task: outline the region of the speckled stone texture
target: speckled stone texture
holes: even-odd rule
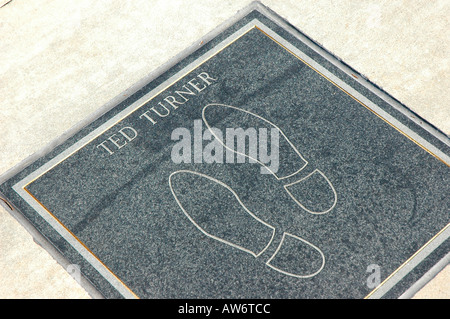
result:
[[[381,119],[328,79],[300,60],[258,29],[253,29],[156,96],[129,116],[106,131],[29,185],[27,189],[139,298],[363,298],[372,291],[366,284],[368,266],[375,263],[381,267],[383,280],[448,224],[449,192],[448,166]],[[194,132],[194,121],[202,118],[202,108],[211,103],[221,103],[238,107],[263,117],[279,127],[308,162],[304,170],[285,182],[261,173],[258,163],[230,164],[173,164],[170,155],[174,142],[171,138],[172,131],[179,126]],[[248,210],[275,229],[273,240],[265,252],[257,257],[205,235],[183,213],[169,186],[169,175],[178,169],[200,172],[230,186]],[[11,186],[128,106],[254,18],[258,19],[330,71],[448,154],[448,147],[384,102],[261,14],[253,12],[133,95],[3,184],[0,189],[45,236],[73,263],[80,265],[82,272],[106,298],[122,297],[86,260],[17,196]],[[319,248],[326,260],[323,270],[311,278],[300,278],[281,273],[265,264],[282,241],[282,233],[294,234]],[[320,170],[329,180],[338,196],[336,205],[328,214],[312,215],[294,202],[283,186],[307,176],[315,170]],[[193,79],[203,72],[214,78],[206,88],[162,118],[154,117],[156,125],[141,115]],[[311,268],[318,269],[321,257],[286,241],[276,265],[301,272],[310,272],[306,263],[297,269],[288,265],[300,255],[311,260]],[[448,240],[430,258],[429,265],[413,272],[385,296],[392,298],[398,297],[448,251]],[[113,154],[98,145],[124,127],[133,127],[138,136],[121,149],[108,148]],[[215,126],[228,127],[240,119],[218,112],[210,122]],[[200,178],[182,187],[191,197],[204,187]],[[297,197],[314,197],[314,182],[299,190]],[[185,207],[204,207],[184,196]],[[284,168],[297,167],[298,161],[282,163]],[[212,193],[205,197],[215,199],[217,194]],[[240,234],[227,234],[232,239]],[[236,204],[236,216],[241,208]]]

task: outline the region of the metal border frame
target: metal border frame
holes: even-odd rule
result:
[[[371,82],[363,75],[353,69],[288,22],[270,9],[257,1],[253,1],[250,5],[239,11],[235,15],[195,42],[170,60],[118,95],[89,116],[72,127],[45,147],[28,157],[0,176],[0,184],[6,181],[30,165],[38,159],[46,155],[77,133],[83,128],[109,111],[161,75],[170,69],[182,60],[198,50],[200,43],[207,43],[251,12],[255,10],[262,14],[309,47],[328,61],[400,112],[417,125],[430,133],[445,145],[450,146],[450,137],[408,108],[375,84]],[[0,203],[32,236],[35,242],[47,250],[52,257],[66,269],[71,263],[21,214],[19,210],[0,193]],[[410,298],[441,271],[450,261],[450,252],[437,263],[419,280],[400,296],[400,298]],[[103,296],[91,282],[82,275],[79,284],[94,298],[103,298]]]

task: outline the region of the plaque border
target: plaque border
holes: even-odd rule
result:
[[[380,107],[322,66],[271,29],[258,19],[254,19],[186,66],[138,100],[86,135],[81,139],[15,184],[13,188],[26,202],[38,212],[44,210],[54,219],[72,236],[78,241],[81,248],[87,250],[84,255],[74,246],[77,251],[98,271],[90,257],[86,258],[86,253],[91,255],[107,270],[99,273],[116,289],[126,298],[137,298],[136,294],[128,287],[105,265],[41,203],[26,187],[47,172],[112,127],[150,101],[160,93],[176,83],[218,53],[251,30],[256,28],[355,100],[416,144],[445,164],[450,167],[450,157],[434,145],[423,138]],[[375,86],[363,77],[294,28],[275,13],[258,2],[253,2],[231,19],[215,29],[203,38],[199,43],[205,43],[212,39],[250,13],[255,10],[263,15],[305,44],[366,88],[405,115],[417,125],[424,129],[446,145],[450,145],[448,137],[443,133],[398,102],[386,93]],[[448,224],[366,296],[366,298],[380,298],[408,273],[405,269],[411,271],[418,263],[429,255],[442,243],[450,237],[450,224]],[[39,158],[48,153],[76,133],[82,128],[105,113],[124,100],[122,93],[118,98],[113,99],[94,114],[71,129],[42,150],[36,153],[0,177],[0,182],[5,181]],[[198,49],[197,42],[191,46],[126,91],[126,95],[130,96],[146,84],[150,82]],[[25,227],[51,254],[55,258],[63,264],[67,264],[63,255],[55,251],[54,247],[19,213],[17,209],[6,200],[0,201]],[[446,264],[441,261],[450,260],[450,252],[426,274],[430,278],[439,272]],[[86,280],[82,281],[82,285],[93,297],[101,297],[101,293]],[[414,285],[402,295],[411,296],[426,283],[423,279],[421,287]],[[185,69],[191,69],[186,74]],[[68,239],[60,233],[63,238]]]

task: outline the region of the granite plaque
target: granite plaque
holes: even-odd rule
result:
[[[450,143],[449,138],[260,3],[253,3],[233,18],[129,90],[104,107],[96,114],[37,154],[2,176],[0,189],[3,204],[61,264],[77,268],[81,273],[81,283],[94,297],[123,298],[394,298],[411,296],[420,286],[448,263],[450,214],[449,185]]]

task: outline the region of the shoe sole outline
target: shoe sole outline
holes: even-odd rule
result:
[[[205,235],[220,242],[243,251],[250,254],[256,258],[262,255],[271,245],[275,236],[276,228],[260,219],[247,208],[233,189],[229,186],[221,181],[214,178],[208,175],[194,171],[188,170],[178,170],[171,173],[169,177],[169,187],[175,200],[180,208],[191,223]],[[187,173],[196,175],[210,180],[220,185],[230,191],[244,210],[252,217],[259,222],[270,228],[272,230],[272,234],[271,238],[265,247],[258,253],[252,251],[241,246],[213,235],[209,233],[200,226],[195,221],[186,211],[175,193],[172,183],[172,177],[180,173]],[[282,238],[275,251],[265,263],[269,267],[274,270],[283,274],[298,278],[310,278],[315,276],[321,272],[325,265],[325,257],[323,253],[319,248],[308,241],[302,238],[286,232],[283,232]],[[318,251],[322,259],[321,267],[314,273],[306,275],[299,275],[281,269],[271,264],[271,262],[277,255],[284,243],[286,236],[289,236],[302,242],[308,245],[317,251]]]
[[[275,235],[275,227],[267,223],[260,219],[251,212],[242,202],[239,197],[233,189],[226,184],[208,175],[193,171],[189,170],[177,170],[179,171],[172,172],[169,177],[169,186],[174,197],[178,205],[186,216],[204,235],[236,248],[248,253],[255,257],[259,257],[271,244]],[[213,235],[209,233],[205,230],[199,225],[195,221],[186,211],[183,206],[180,202],[173,188],[171,179],[174,175],[181,173],[188,173],[197,175],[208,179],[219,184],[224,187],[229,191],[230,191],[247,213],[259,222],[272,229],[272,236],[270,240],[263,250],[257,253],[238,245]]]

